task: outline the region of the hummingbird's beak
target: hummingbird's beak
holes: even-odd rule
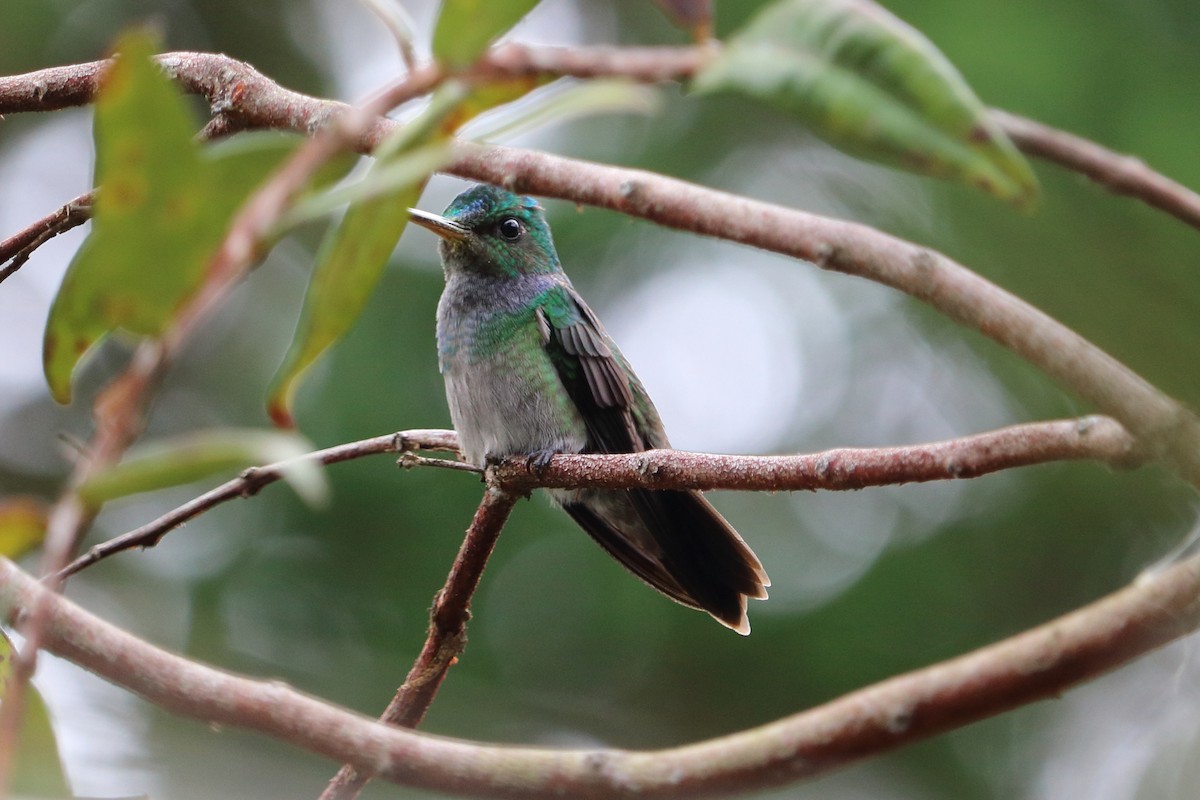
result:
[[[458,223],[444,217],[413,208],[409,208],[408,213],[412,222],[431,231],[444,239],[451,240],[461,240],[467,238],[470,233],[469,229]]]

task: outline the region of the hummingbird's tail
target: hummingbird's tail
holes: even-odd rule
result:
[[[746,612],[747,598],[765,599],[770,581],[757,557],[736,531],[698,491],[656,491],[637,489],[629,490],[587,490],[569,499],[559,497],[564,509],[603,548],[647,584],[680,603],[707,612],[719,622],[745,636],[751,631]]]

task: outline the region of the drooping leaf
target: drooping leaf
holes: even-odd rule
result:
[[[84,354],[108,334],[119,329],[141,336],[159,336],[202,281],[208,260],[219,243],[232,216],[250,190],[276,166],[296,142],[295,138],[269,134],[204,150],[193,140],[196,126],[177,91],[152,61],[153,39],[142,33],[131,33],[122,38],[117,59],[105,78],[96,103],[95,126],[97,144],[96,183],[101,187],[95,203],[92,233],[73,259],[51,309],[44,338],[44,371],[53,396],[61,403],[70,401],[72,373]]]
[[[194,188],[199,179],[199,158],[191,139],[194,129],[181,101],[150,60],[155,45],[146,33],[131,33],[121,39],[117,59],[105,77],[95,105],[97,183],[108,183],[95,202],[94,233],[85,243],[70,266],[51,311],[44,344],[44,364],[52,393],[61,403],[69,400],[71,370],[84,352],[115,327],[125,327],[134,332],[153,332],[164,313],[159,298],[178,294],[178,285],[189,277],[168,269],[149,269],[147,262],[188,244],[203,212]]]
[[[15,751],[12,755],[13,772],[8,790],[13,797],[48,798],[63,800],[72,797],[62,764],[53,727],[43,700],[34,686],[26,685],[22,694],[23,714]],[[0,697],[6,697],[12,676],[12,661],[15,649],[7,634],[0,630]]]
[[[435,165],[386,195],[350,206],[340,224],[330,230],[323,241],[304,301],[298,326],[289,350],[269,389],[267,406],[272,422],[281,427],[294,427],[292,408],[295,391],[301,378],[323,352],[346,333],[358,317],[374,289],[406,225],[408,207],[415,203]],[[449,82],[438,91],[426,112],[380,145],[367,180],[404,161],[405,155],[446,138],[439,125],[462,101],[466,90],[457,82]]]
[[[283,364],[273,380],[268,397],[268,412],[275,425],[290,428],[295,426],[291,410],[299,380],[326,349],[346,333],[360,314],[376,285],[406,223],[400,216],[417,200],[424,185],[423,180],[388,196],[349,209],[340,225],[327,237],[318,255],[318,262],[309,285],[295,336]]]
[[[538,0],[444,0],[438,18],[433,37],[433,56],[448,69],[459,70],[471,66],[486,50],[493,41],[511,28],[536,6]]]
[[[276,426],[295,427],[292,412],[294,395],[300,380],[317,359],[350,329],[369,299],[408,221],[408,208],[416,203],[429,176],[447,157],[446,141],[465,113],[478,114],[497,103],[510,102],[534,84],[504,82],[500,89],[484,84],[472,88],[452,80],[441,87],[426,111],[376,148],[376,162],[360,184],[331,190],[333,198],[352,203],[341,223],[329,232],[319,252],[292,344],[268,392],[268,413]],[[330,206],[329,198],[317,195],[296,207],[292,220],[301,221],[315,212],[324,213]]]
[[[285,461],[284,477],[298,494],[309,503],[318,504],[324,501],[328,490],[325,476],[319,464],[311,460],[297,458],[313,449],[306,440],[294,434],[260,430],[224,430],[203,431],[135,448],[124,461],[90,478],[79,489],[80,497],[94,507],[116,498],[196,481],[217,473],[234,472],[250,466]]]
[[[762,100],[811,124],[816,132],[845,149],[923,173],[969,183],[1024,208],[1036,199],[1037,185],[1031,169],[949,61],[924,36],[870,0],[780,0],[763,9],[729,43],[720,56],[697,75],[691,87],[698,93],[736,92]]]
[[[0,556],[12,559],[19,558],[41,543],[45,534],[47,518],[47,508],[42,502],[30,497],[14,497],[0,500]]]

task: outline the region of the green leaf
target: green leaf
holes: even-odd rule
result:
[[[16,559],[27,553],[41,543],[45,535],[47,519],[47,510],[44,504],[38,500],[28,497],[15,497],[0,500],[0,555],[10,559]]]
[[[307,223],[332,213],[350,204],[360,204],[402,191],[414,185],[422,185],[427,177],[450,160],[452,150],[448,142],[438,142],[423,147],[391,161],[372,171],[361,180],[301,199],[286,213],[280,224],[280,228],[289,228]]]
[[[320,250],[293,341],[268,393],[268,412],[275,425],[294,428],[293,399],[301,378],[320,356],[349,330],[365,307],[408,221],[408,208],[416,203],[430,174],[444,164],[450,153],[447,140],[460,126],[478,114],[517,99],[542,83],[541,77],[525,77],[467,85],[458,81],[448,81],[439,88],[426,111],[383,142],[375,151],[376,162],[362,181],[310,197],[296,205],[284,224],[297,224],[330,212],[339,202],[352,204],[340,224],[329,232]],[[645,110],[651,102],[646,92],[602,82],[593,90],[564,93],[569,97],[556,106],[558,117],[598,109]]]
[[[22,697],[24,705],[21,726],[17,739],[16,752],[12,755],[13,772],[8,790],[14,796],[63,799],[72,797],[62,764],[52,724],[44,702],[34,686],[26,685]],[[12,676],[12,662],[15,648],[5,632],[0,631],[0,684],[6,696]]]
[[[720,56],[697,75],[691,87],[698,93],[735,92],[754,97],[805,120],[830,141],[853,152],[930,175],[970,183],[1024,208],[1036,199],[1037,183],[1028,164],[988,115],[986,109],[948,60],[920,33],[869,0],[781,0],[766,7],[731,40]]]
[[[554,79],[544,75],[526,75],[524,76],[508,77],[482,83],[473,84],[468,92],[454,110],[440,124],[441,132],[447,136],[455,132],[479,115],[490,110],[519,99],[535,89]]]
[[[268,396],[268,412],[273,422],[281,427],[295,427],[291,410],[298,382],[321,354],[345,334],[357,319],[375,287],[406,224],[407,208],[417,202],[428,174],[417,182],[407,185],[403,190],[350,208],[341,223],[326,239],[318,256],[318,262],[309,285],[297,330],[283,364],[273,380]]]
[[[250,466],[286,461],[283,475],[300,497],[311,504],[323,503],[327,495],[326,479],[320,465],[310,459],[298,458],[313,449],[306,440],[294,434],[260,430],[226,430],[205,431],[135,448],[124,461],[89,479],[79,489],[80,496],[94,508],[116,498],[196,481],[217,473],[235,472]]]
[[[514,136],[545,125],[602,113],[654,114],[659,108],[658,96],[652,88],[621,79],[594,79],[586,82],[568,85],[560,92],[540,95],[536,103],[531,97],[530,104],[514,117],[505,120],[500,124],[482,131],[472,131],[472,138],[487,139]]]
[[[300,380],[317,359],[352,327],[369,299],[407,223],[407,209],[416,203],[428,178],[449,153],[444,144],[452,131],[451,122],[460,118],[464,107],[483,110],[476,97],[484,88],[470,89],[452,80],[440,88],[423,114],[400,129],[376,149],[376,161],[360,185],[331,190],[332,199],[353,202],[339,225],[328,233],[318,255],[295,335],[283,363],[272,382],[267,401],[269,415],[276,425],[289,428],[295,425],[292,411],[294,396]],[[289,221],[301,222],[318,213],[326,213],[332,204],[327,196],[318,195],[299,205]],[[487,94],[503,101],[513,99],[512,91]]]
[[[471,66],[486,50],[493,41],[512,27],[537,5],[537,0],[444,0],[436,25],[433,37],[433,56],[444,66],[452,70],[460,70]]]
[[[105,77],[96,105],[95,126],[97,145],[96,184],[101,186],[95,204],[92,233],[73,259],[51,309],[44,338],[44,371],[53,396],[60,402],[70,402],[72,375],[81,358],[106,335],[118,329],[140,336],[159,336],[204,279],[206,266],[233,215],[253,187],[278,165],[298,139],[275,134],[263,134],[204,149],[193,139],[196,126],[178,92],[152,61],[153,40],[142,32],[122,37],[118,59]]]

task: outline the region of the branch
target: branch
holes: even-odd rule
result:
[[[544,468],[532,471],[524,458],[516,458],[492,470],[497,484],[520,494],[536,488],[577,488],[588,487],[768,491],[823,490],[851,490],[874,486],[968,478],[1016,467],[1066,460],[1094,460],[1119,468],[1132,468],[1143,463],[1134,439],[1114,419],[1093,416],[1076,419],[1024,424],[938,443],[886,448],[846,448],[805,455],[771,456],[714,455],[671,450],[655,450],[626,454],[555,455]],[[155,546],[171,530],[226,501],[252,496],[285,475],[288,465],[302,459],[327,465],[371,455],[426,450],[457,451],[457,436],[453,431],[410,430],[331,447],[292,460],[254,468],[134,530],[97,544],[62,570],[60,577],[65,578],[122,551]],[[474,468],[459,462],[401,457],[400,465]]]
[[[466,647],[466,623],[470,617],[469,605],[496,541],[519,495],[489,485],[472,521],[443,588],[435,596],[430,616],[430,624],[425,644],[402,684],[380,718],[383,723],[405,728],[415,728],[423,719],[449,669]],[[349,763],[342,766],[318,800],[353,800],[374,774]]]
[[[223,55],[185,52],[161,55],[160,63],[186,90],[207,97],[215,115],[231,111],[258,126],[312,132],[345,107],[340,103],[311,97],[281,87],[246,64]],[[478,78],[534,75],[588,78],[613,75],[649,83],[687,80],[720,52],[716,41],[693,47],[531,47],[512,42],[492,49],[471,74]],[[1200,195],[1150,169],[1139,160],[1113,152],[1086,139],[995,108],[991,112],[1008,135],[1027,155],[1043,158],[1084,175],[1116,193],[1137,198],[1200,229]],[[0,77],[0,114],[54,110],[86,104],[92,101],[104,61],[51,68],[16,76]],[[407,82],[414,97],[431,89],[442,76],[434,67],[427,64],[412,71]],[[9,259],[0,248],[0,264]]]
[[[1042,698],[1056,697],[1071,686],[1097,676],[1188,633],[1200,625],[1200,560],[1193,558],[1151,575],[1097,602],[1024,633],[957,658],[878,683],[818,707],[743,732],[663,751],[561,750],[482,745],[385,726],[310,698],[276,681],[257,681],[223,672],[165,652],[97,618],[62,597],[51,594],[7,560],[0,561],[0,612],[22,628],[28,609],[42,602],[49,608],[44,647],[167,710],[208,723],[254,730],[403,785],[476,797],[543,798],[684,797],[749,791],[815,776]]]
[[[1195,227],[1200,229],[1200,195],[1153,170],[1136,157],[1119,154],[1081,137],[1051,127],[1036,121],[994,108],[991,114],[1019,148],[1028,155],[1039,157],[1081,174],[1116,194],[1134,197]]]
[[[929,444],[879,448],[840,448],[813,454],[770,456],[714,455],[671,450],[653,450],[636,453],[604,455],[555,455],[544,469],[529,468],[524,459],[511,459],[494,469],[497,484],[524,493],[534,488],[635,488],[764,491],[829,490],[841,491],[907,483],[971,478],[1010,468],[1063,460],[1095,460],[1125,469],[1142,463],[1133,438],[1114,419],[1094,416],[1077,419],[1016,425],[976,435]]]

